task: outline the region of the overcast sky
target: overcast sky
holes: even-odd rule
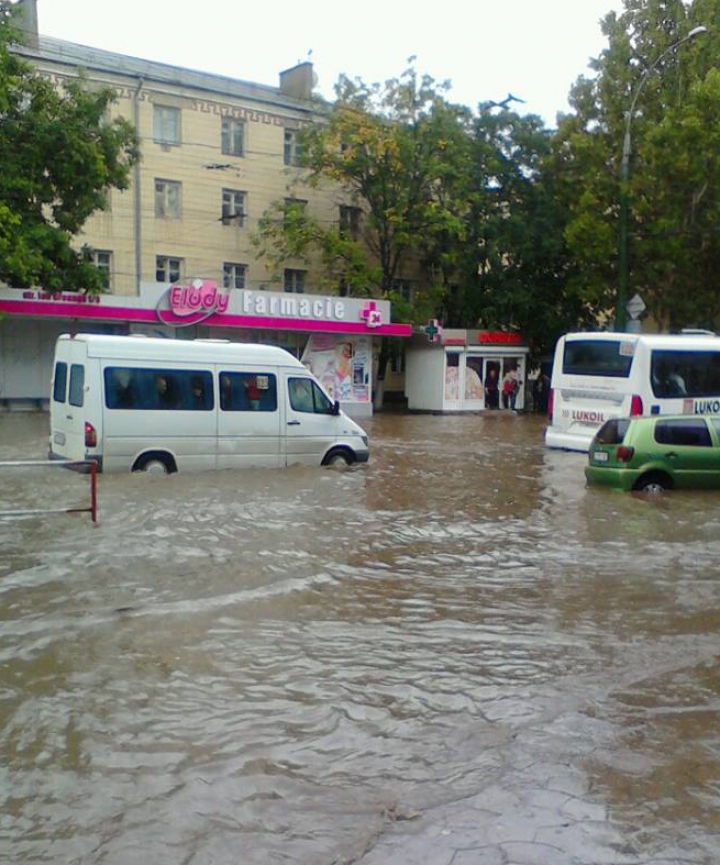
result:
[[[333,98],[333,86],[341,72],[369,83],[399,76],[413,54],[416,69],[440,81],[452,80],[451,100],[475,108],[480,101],[504,99],[509,92],[526,101],[512,106],[523,113],[538,113],[552,127],[558,111],[568,111],[567,95],[577,76],[588,73],[588,61],[607,47],[598,22],[610,11],[622,11],[622,0],[448,0],[424,3],[419,0],[370,0],[349,5],[332,0],[199,0],[37,0],[40,34],[138,57],[275,86],[280,71],[310,58],[318,78],[317,90],[327,98]]]

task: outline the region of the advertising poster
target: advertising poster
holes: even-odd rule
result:
[[[370,402],[372,360],[371,341],[368,337],[338,337],[320,334],[310,336],[301,360],[318,379],[330,397],[345,402]]]

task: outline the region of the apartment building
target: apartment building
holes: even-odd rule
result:
[[[284,346],[332,379],[325,367],[349,348],[355,358],[354,377],[337,385],[336,394],[346,408],[361,416],[371,411],[372,362],[379,336],[410,336],[410,327],[392,324],[389,302],[342,298],[330,304],[319,290],[318,269],[299,261],[286,261],[281,273],[274,273],[257,257],[250,240],[261,216],[274,201],[298,200],[320,222],[341,225],[358,216],[338,188],[310,188],[300,183],[298,131],[321,118],[323,103],[313,98],[313,67],[308,61],[280,73],[277,88],[131,57],[42,36],[39,31],[36,0],[20,0],[26,41],[16,52],[58,86],[82,73],[91,84],[113,87],[118,97],[111,111],[130,120],[139,134],[141,155],[127,191],[112,190],[109,209],[90,218],[77,240],[94,248],[97,266],[107,272],[108,294],[95,298],[0,287],[0,407],[47,400],[52,352],[57,334],[64,331],[149,332],[190,338],[211,336],[236,340],[270,342]],[[182,290],[210,314],[198,316],[172,305]],[[214,291],[221,302],[212,308],[208,299]]]

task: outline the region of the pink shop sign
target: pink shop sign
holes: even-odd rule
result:
[[[230,298],[228,293],[219,290],[217,285],[213,280],[194,279],[190,283],[173,285],[160,300],[157,307],[157,316],[162,323],[178,326],[186,326],[199,323],[216,314],[222,314],[227,311]]]

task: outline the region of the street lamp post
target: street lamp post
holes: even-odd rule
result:
[[[630,164],[632,148],[631,139],[631,125],[639,95],[649,77],[664,58],[685,43],[699,35],[707,32],[707,28],[701,25],[692,29],[682,38],[673,43],[663,52],[656,59],[644,72],[635,90],[626,119],[621,160],[620,175],[620,209],[619,213],[620,225],[618,265],[618,285],[615,322],[616,331],[625,331],[627,322],[626,308],[628,288],[628,236]]]

